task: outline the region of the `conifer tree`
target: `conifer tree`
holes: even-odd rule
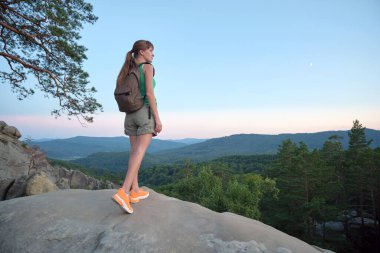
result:
[[[340,210],[345,210],[346,208],[345,197],[343,185],[344,181],[344,152],[342,144],[340,141],[343,138],[334,134],[325,142],[320,152],[320,161],[319,170],[317,175],[319,179],[317,198],[320,200],[318,210],[319,217],[318,217],[317,221],[322,224],[322,230],[323,240],[325,241],[326,232],[325,227],[326,222],[336,220]]]
[[[365,218],[369,216],[374,218],[375,222],[377,214],[376,209],[378,200],[374,198],[374,196],[379,188],[379,181],[376,181],[378,173],[376,166],[375,168],[373,151],[369,147],[372,140],[367,141],[365,133],[365,129],[359,121],[355,120],[349,134],[349,147],[347,151],[347,165],[346,186],[349,199],[348,201],[351,206],[351,210],[356,210],[360,218],[361,224],[358,234],[350,237],[355,243],[359,249],[363,250],[367,249],[369,244],[368,240],[367,231],[373,230],[365,224]]]
[[[365,127],[362,126],[358,120],[353,121],[353,126],[348,134],[349,136],[349,145],[347,153],[348,171],[346,183],[347,190],[350,195],[349,197],[353,197],[351,202],[352,208],[359,211],[362,218],[362,224],[364,224],[363,217],[365,201],[366,201],[366,190],[368,182],[370,172],[368,166],[369,158],[368,153],[369,145],[371,141],[367,141],[365,133]]]
[[[296,144],[289,140],[286,140],[279,146],[278,157],[274,163],[273,167],[268,170],[268,175],[276,181],[276,185],[279,190],[278,200],[274,202],[272,208],[273,211],[266,209],[270,212],[265,215],[271,217],[268,222],[281,230],[296,236],[302,236],[307,228],[308,219],[305,215],[305,209],[308,205],[304,205],[308,202],[309,194],[309,181],[310,177],[305,158],[308,152],[306,145],[302,144],[301,143],[299,148]]]
[[[98,19],[92,12],[92,5],[87,3],[83,0],[51,0],[47,1],[19,0],[0,0],[0,58],[3,62],[0,72],[0,81],[9,84],[13,92],[17,94],[19,100],[29,97],[37,90],[41,90],[44,95],[58,100],[59,104],[58,108],[53,109],[52,114],[59,117],[62,113],[82,119],[86,122],[92,122],[94,118],[90,115],[103,108],[92,95],[97,91],[94,87],[87,87],[89,74],[83,70],[83,61],[87,58],[85,54],[86,48],[78,43],[80,36],[79,32],[85,22],[92,24]]]

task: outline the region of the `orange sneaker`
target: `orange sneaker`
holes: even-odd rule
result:
[[[119,204],[122,209],[128,213],[132,214],[133,212],[133,210],[130,204],[130,197],[126,195],[126,194],[122,188],[120,188],[116,194],[112,197],[115,202]]]
[[[133,198],[133,200],[131,196],[133,195],[130,193],[130,197],[129,200],[130,198],[130,203],[134,203],[132,204],[137,203],[140,201],[138,198]]]
[[[132,190],[130,193],[130,197],[131,201],[133,201],[145,199],[149,196],[149,192],[144,190],[141,187],[138,192],[136,192]]]

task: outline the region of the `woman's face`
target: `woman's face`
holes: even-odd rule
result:
[[[140,51],[143,57],[146,62],[152,62],[154,57],[154,52],[153,54],[154,49],[151,47],[145,50],[142,50]]]

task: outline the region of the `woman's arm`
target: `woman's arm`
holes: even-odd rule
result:
[[[162,128],[162,124],[160,120],[157,108],[156,101],[154,93],[153,84],[153,66],[150,64],[145,64],[143,70],[145,75],[146,95],[147,98],[155,121],[155,130],[157,133],[161,132]]]

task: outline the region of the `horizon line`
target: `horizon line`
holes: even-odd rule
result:
[[[176,141],[186,139],[207,140],[221,138],[233,136],[238,135],[270,135],[274,136],[279,135],[285,135],[306,134],[312,134],[328,132],[347,132],[351,130],[352,129],[347,129],[345,130],[330,130],[306,132],[286,132],[274,134],[262,133],[238,133],[227,135],[220,136],[216,137],[201,138],[195,137],[173,138],[168,138],[162,139],[158,137],[153,137],[153,139],[172,141]],[[117,138],[122,137],[129,138],[128,136],[124,135],[107,136],[81,135],[74,135],[76,136],[62,137],[46,137],[31,139],[31,141],[41,140],[45,139],[52,140],[60,140],[74,138],[80,137],[99,138]],[[364,127],[364,129],[369,130],[380,131],[380,129],[376,129]],[[29,139],[27,138],[23,138],[23,134],[19,139],[23,141]]]

